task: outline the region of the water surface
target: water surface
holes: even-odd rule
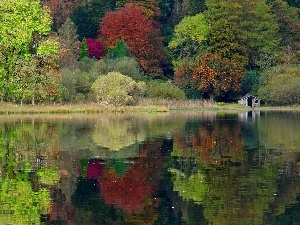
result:
[[[4,116],[0,116],[0,224],[120,224],[214,224],[230,225],[241,224],[245,225],[266,224],[300,224],[300,112],[260,112],[259,111],[236,114],[217,113],[211,112],[173,113],[150,115],[116,115]]]

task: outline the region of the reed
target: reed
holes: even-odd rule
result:
[[[59,114],[82,113],[90,114],[95,113],[135,113],[141,111],[148,112],[146,111],[157,112],[167,112],[168,108],[161,106],[151,105],[153,106],[122,106],[118,107],[106,105],[101,105],[96,103],[84,104],[66,104],[32,105],[19,105],[8,103],[0,103],[0,114],[42,114],[46,113],[51,114]]]

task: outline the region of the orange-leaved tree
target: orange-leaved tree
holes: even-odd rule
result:
[[[134,3],[129,3],[115,12],[108,12],[100,23],[99,38],[102,39],[105,46],[107,48],[114,46],[119,40],[123,40],[128,45],[133,56],[140,64],[145,73],[152,77],[158,77],[163,76],[162,63],[165,57],[162,45],[162,38],[157,35],[155,27],[152,20],[147,19],[139,5]]]
[[[241,85],[240,81],[244,76],[244,67],[236,61],[234,60],[222,57],[218,54],[206,53],[198,58],[195,62],[193,71],[192,78],[196,83],[198,90],[202,91],[208,94],[212,102],[215,96],[222,95],[229,91],[240,91]]]

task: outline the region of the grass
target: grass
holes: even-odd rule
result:
[[[161,106],[122,106],[118,107],[102,105],[94,103],[86,104],[66,104],[32,105],[20,105],[9,103],[5,103],[1,102],[0,105],[0,114],[46,114],[44,113],[51,114],[59,114],[82,113],[90,114],[95,113],[134,113],[140,111],[164,112],[168,112],[168,108]]]
[[[60,104],[38,105],[20,105],[9,103],[0,102],[0,114],[4,115],[7,114],[60,114],[83,113],[87,114],[106,113],[141,113],[152,114],[164,112],[177,111],[218,111],[235,112],[248,111],[252,108],[232,103],[213,103],[208,101],[202,100],[182,100],[178,101],[172,100],[163,100],[143,99],[138,106],[122,106],[118,107],[94,103],[84,104]],[[254,109],[257,110],[264,111],[279,110],[300,110],[300,106],[278,107],[262,106]]]

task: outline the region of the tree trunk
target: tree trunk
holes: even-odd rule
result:
[[[211,103],[215,102],[214,101],[214,94],[213,93],[209,93],[209,98]]]
[[[35,105],[35,100],[33,95],[32,100],[32,105]]]

